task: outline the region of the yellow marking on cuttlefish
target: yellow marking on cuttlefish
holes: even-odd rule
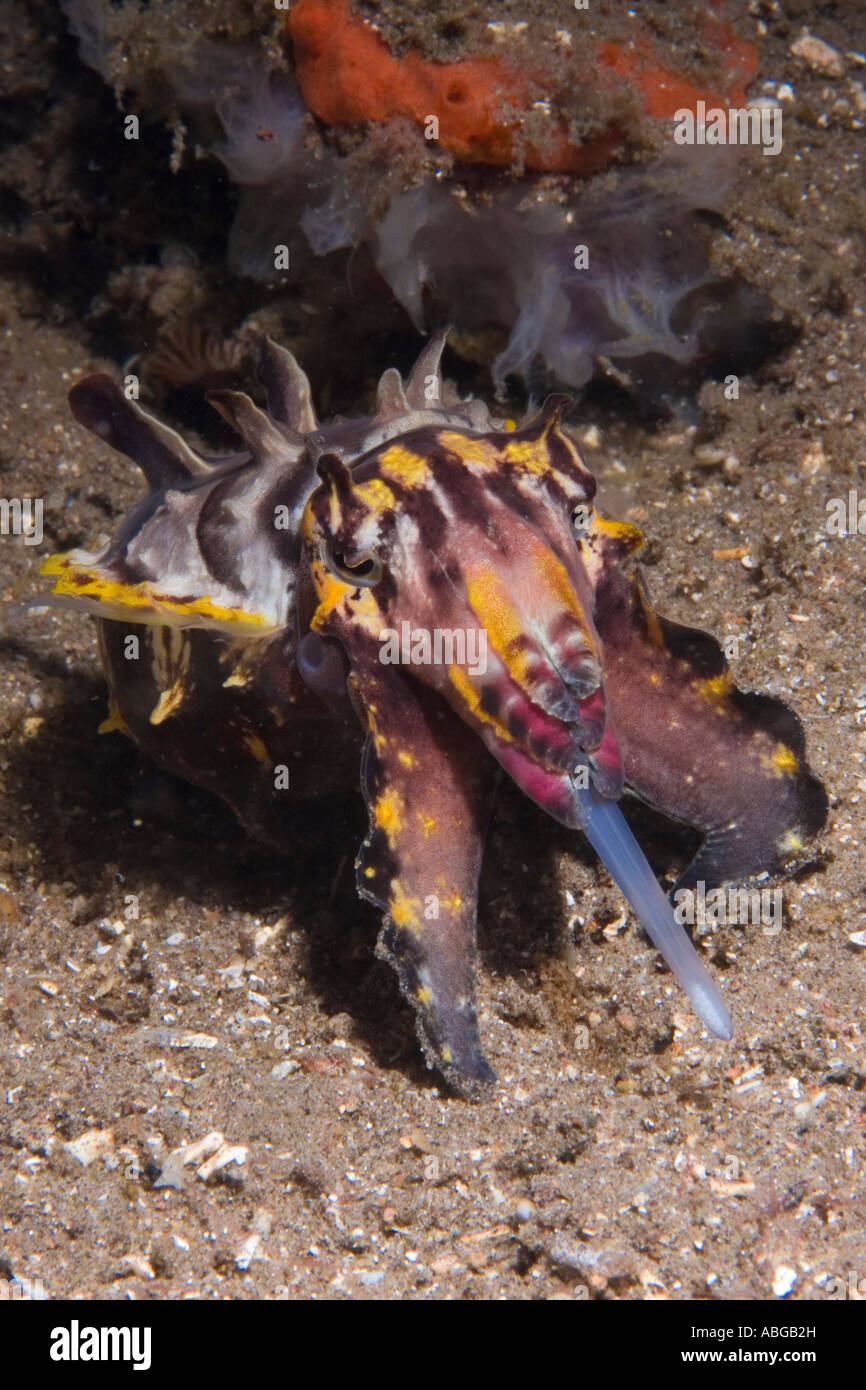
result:
[[[430,480],[431,470],[425,459],[409,450],[394,444],[384,452],[379,461],[380,469],[405,486],[411,488],[423,486]]]
[[[150,716],[150,724],[160,725],[178,710],[188,689],[186,683],[191,657],[190,643],[182,630],[167,625],[149,629],[148,636],[152,654],[151,668],[155,683],[161,694]]]
[[[505,584],[495,571],[483,569],[467,577],[467,595],[471,606],[487,635],[492,647],[502,659],[511,675],[519,685],[523,684],[527,676],[529,655],[522,643],[525,633],[525,623],[510,601]]]
[[[319,619],[320,622],[331,613],[346,597],[348,587],[345,582],[339,580],[330,573],[322,562],[318,560],[314,560],[311,565],[311,575],[319,602],[316,612],[312,621],[311,626]]]
[[[229,673],[223,683],[222,688],[244,688],[255,680],[263,648],[270,641],[267,636],[262,639],[243,638],[223,644],[219,654],[220,665],[228,667]],[[271,712],[277,715],[272,706]]]
[[[357,496],[361,498],[373,512],[380,513],[390,508],[396,507],[396,497],[392,490],[380,478],[374,478],[354,485],[353,490]]]
[[[500,457],[491,443],[484,439],[473,437],[450,431],[442,431],[436,437],[437,443],[447,450],[456,454],[464,462],[475,465],[485,470],[491,470],[499,467]]]
[[[436,818],[427,815],[422,812],[418,812],[417,815],[423,829],[425,837],[429,837],[437,827],[438,823]]]
[[[798,832],[792,829],[788,831],[778,843],[778,850],[781,855],[786,856],[803,851],[805,847],[804,842]]]
[[[375,719],[376,707],[370,704],[367,708],[367,725],[368,731],[373,741],[373,745],[377,754],[382,757],[388,747],[387,737],[380,731]],[[353,673],[349,675],[349,685],[360,694],[360,689],[356,678]]]
[[[128,727],[120,711],[119,705],[113,696],[109,698],[108,712],[107,717],[99,724],[97,732],[102,735],[117,731],[129,733]]]
[[[346,496],[351,488],[351,495],[362,500],[372,512],[379,513],[397,504],[393,493],[381,479],[373,478],[364,482],[347,484]],[[343,517],[341,504],[343,483],[338,483],[333,477],[329,479],[330,487],[328,495],[328,523],[332,536],[337,534],[343,522]],[[318,523],[309,501],[302,517],[301,528],[304,539],[308,541],[315,539]]]
[[[392,879],[390,884],[391,894],[389,909],[389,914],[394,923],[398,928],[412,931],[417,935],[422,929],[422,924],[418,916],[416,908],[420,907],[420,901],[416,898],[407,897],[401,885],[397,879]]]
[[[502,452],[506,461],[533,475],[541,477],[553,472],[549,453],[544,442],[545,436],[534,439],[507,443]]]
[[[589,532],[590,537],[597,536],[616,542],[622,546],[624,554],[631,554],[641,549],[645,544],[645,537],[639,528],[629,523],[616,521],[602,516],[594,512],[590,523]]]
[[[174,685],[161,692],[160,696],[149,717],[149,722],[153,725],[159,725],[175,713],[182,703],[186,691],[182,681],[178,680]]]
[[[339,495],[338,491],[333,479],[331,479],[328,497],[328,516],[331,534],[335,534],[339,529],[342,518]]]
[[[313,631],[319,632],[333,613],[345,602],[348,616],[368,632],[378,638],[383,626],[382,614],[370,588],[353,586],[332,576],[321,562],[315,560],[311,566],[312,576],[319,602],[310,624]]]
[[[587,644],[591,650],[595,650],[595,644],[591,639],[583,610],[575,594],[567,571],[563,563],[540,540],[533,538],[532,542],[535,552],[537,565],[546,587],[559,604],[575,618],[587,638]]]
[[[373,819],[376,826],[384,830],[389,842],[393,842],[394,838],[404,828],[404,807],[402,799],[397,792],[387,792],[381,794],[377,799],[373,807]]]
[[[259,735],[251,731],[243,734],[243,742],[256,761],[265,766],[269,766],[272,763],[265,744]]]
[[[778,743],[770,760],[770,765],[777,777],[794,776],[799,770],[799,763],[794,751],[782,743]]]
[[[731,676],[726,672],[716,677],[701,681],[693,681],[693,687],[699,696],[715,706],[719,713],[727,713],[728,703],[728,698],[733,688],[733,682]]]
[[[462,908],[463,904],[462,896],[455,891],[451,896],[439,896],[439,906],[449,911],[457,912]]]
[[[506,728],[496,719],[480,707],[480,697],[462,667],[453,664],[449,669],[449,677],[452,683],[467,705],[471,714],[480,722],[491,725],[494,729],[498,738],[505,742],[514,743],[514,738]]]
[[[655,611],[650,605],[642,589],[639,589],[639,597],[647,629],[648,640],[658,646],[664,646],[664,635],[659,618]]]
[[[487,630],[490,642],[519,683],[526,658],[521,659],[521,649],[515,645],[517,636],[524,630],[525,625],[509,600],[506,589],[499,576],[488,570],[473,572],[467,571],[467,591],[474,610]],[[601,657],[591,633],[583,610],[575,594],[566,567],[539,538],[526,538],[526,548],[532,551],[533,578],[537,578],[539,594],[536,607],[550,599],[573,618],[583,634],[587,651],[593,654],[601,665]],[[477,586],[472,597],[473,585]]]
[[[398,760],[402,766],[408,770],[414,769],[417,765],[417,760],[408,750],[400,749],[397,754]]]
[[[277,629],[265,614],[226,608],[205,595],[184,603],[162,593],[150,580],[129,585],[110,579],[64,554],[49,556],[41,566],[40,573],[55,577],[56,581],[52,592],[56,595],[76,598],[105,609],[105,616],[129,617],[134,612],[136,621],[147,623],[172,624],[182,626],[204,625],[232,630],[263,632]],[[182,620],[204,618],[202,625]]]
[[[424,1007],[428,1006],[433,1001],[433,993],[428,987],[420,986],[416,992],[416,999]]]

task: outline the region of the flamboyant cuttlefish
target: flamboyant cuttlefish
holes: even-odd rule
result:
[[[494,1079],[479,1040],[475,1002],[476,909],[484,830],[499,764],[533,800],[559,821],[586,833],[710,1030],[731,1036],[729,1012],[639,849],[617,804],[625,788],[706,835],[680,886],[714,884],[780,868],[824,825],[827,797],[806,764],[801,722],[780,700],[736,689],[715,639],[656,615],[640,575],[629,576],[621,563],[643,543],[637,528],[605,519],[592,508],[596,486],[560,416],[568,398],[554,395],[522,426],[493,419],[484,403],[452,399],[439,371],[445,333],[427,345],[405,383],[394,368],[384,372],[373,417],[318,424],[305,375],[291,354],[265,339],[259,366],[268,412],[241,393],[214,390],[208,398],[246,442],[247,452],[210,462],[138,406],[107,376],[93,376],[73,388],[70,407],[79,422],[140,465],[151,488],[103,552],[54,555],[44,565],[59,597],[95,614],[111,696],[110,728],[124,729],[159,765],[227,799],[248,830],[277,844],[288,839],[295,802],[357,734],[352,705],[367,736],[360,765],[370,829],[356,862],[358,891],[385,912],[379,950],[393,965],[414,1008],[427,1059],[465,1094]]]

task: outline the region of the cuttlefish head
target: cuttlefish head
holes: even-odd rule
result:
[[[522,428],[481,433],[433,425],[417,429],[355,461],[350,469],[337,454],[324,454],[317,464],[322,483],[306,504],[303,527],[313,591],[304,673],[315,687],[315,666],[330,669],[316,643],[342,645],[350,666],[349,686],[358,702],[358,673],[375,663],[380,679],[391,668],[436,690],[477,733],[504,768],[532,799],[565,824],[582,825],[585,818],[577,788],[591,786],[605,797],[619,797],[623,783],[622,761],[605,701],[603,655],[593,620],[593,579],[581,541],[592,525],[595,482],[559,421],[565,397],[550,397],[537,416]]]

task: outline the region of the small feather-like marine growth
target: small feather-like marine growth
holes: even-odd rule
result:
[[[243,440],[243,451],[219,462],[204,459],[101,376],[79,384],[71,396],[76,419],[141,466],[149,491],[102,552],[52,556],[45,565],[58,597],[96,615],[111,698],[108,728],[125,730],[158,764],[224,797],[251,832],[281,846],[290,844],[293,810],[304,797],[345,787],[347,764],[359,765],[370,825],[356,862],[358,892],[384,913],[379,951],[391,962],[414,1009],[427,1060],[468,1096],[489,1085],[494,1075],[480,1043],[475,997],[477,896],[484,835],[499,766],[554,819],[586,832],[709,1028],[729,1037],[730,1020],[723,998],[680,927],[616,804],[625,789],[704,831],[704,843],[681,883],[713,882],[781,868],[820,830],[826,815],[826,793],[807,767],[800,721],[781,701],[737,690],[713,638],[659,617],[628,559],[643,543],[636,528],[604,519],[593,508],[596,485],[561,417],[567,398],[553,397],[518,427],[492,417],[483,402],[456,398],[441,377],[444,332],[430,340],[406,380],[390,368],[379,383],[375,412],[368,418],[319,423],[306,376],[291,354],[266,338],[258,367],[268,410],[241,392],[215,391],[208,397]],[[129,660],[129,636],[138,638],[139,659]]]

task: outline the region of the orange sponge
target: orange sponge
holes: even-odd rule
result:
[[[672,118],[678,110],[686,108],[695,110],[697,100],[704,99],[708,106],[742,105],[745,101],[745,90],[757,72],[758,54],[754,46],[737,39],[727,27],[714,17],[704,16],[700,25],[702,37],[720,54],[725,71],[725,96],[720,96],[700,89],[660,62],[647,39],[640,37],[631,45],[625,47],[609,43],[600,45],[597,56],[600,64],[630,82],[640,93],[647,115],[659,119]]]
[[[460,159],[506,166],[516,158],[521,120],[546,87],[544,75],[516,71],[498,57],[473,57],[450,63],[430,61],[415,53],[395,58],[376,31],[360,16],[351,12],[345,0],[299,0],[287,15],[294,50],[298,79],[305,102],[320,119],[331,125],[381,122],[398,115],[423,125],[433,116],[439,124],[434,138]],[[628,81],[640,94],[647,114],[656,117],[672,116],[676,110],[712,96],[665,67],[645,39],[626,46],[602,44],[594,56],[598,67]],[[571,140],[561,122],[539,139],[519,146],[523,161],[528,168],[588,174],[605,165],[620,137],[615,129],[583,146]],[[713,21],[724,41],[716,41],[731,61],[731,78],[738,96],[757,65],[752,45],[739,44],[717,21]]]

